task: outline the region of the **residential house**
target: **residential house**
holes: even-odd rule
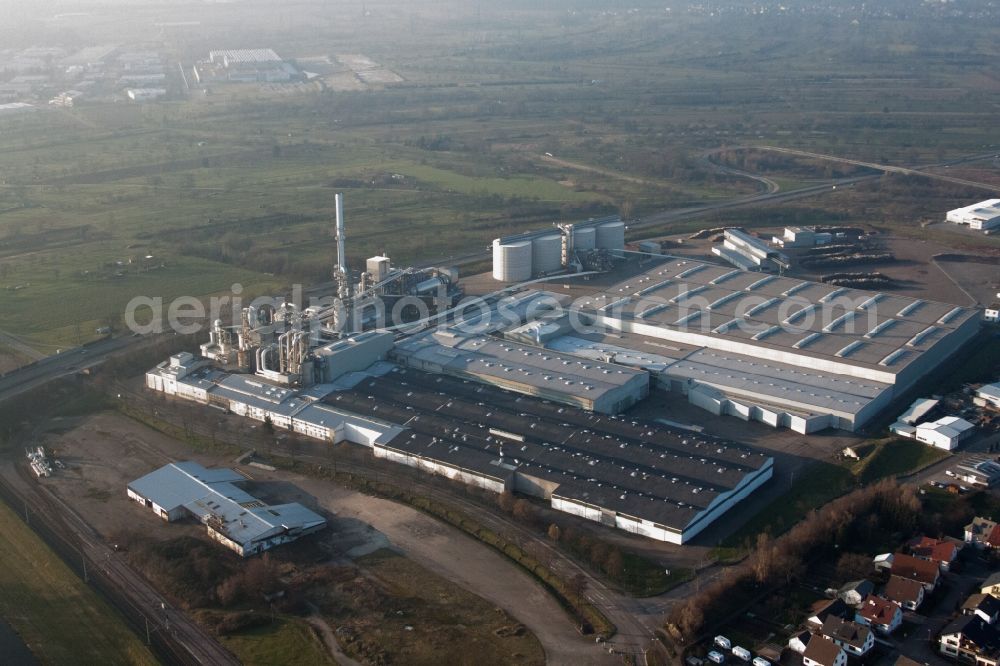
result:
[[[974,615],[979,617],[989,624],[996,624],[998,617],[1000,617],[1000,599],[990,594],[984,594],[980,593],[971,595],[964,603],[962,607],[962,613],[966,615]]]
[[[924,597],[924,589],[923,585],[916,581],[898,576],[891,576],[884,590],[883,595],[890,600],[894,601],[899,604],[902,608],[909,610],[915,610],[922,604]]]
[[[877,554],[873,559],[874,568],[878,571],[885,571],[891,569],[892,564],[895,556],[891,553]]]
[[[1000,547],[1000,529],[995,521],[982,517],[976,516],[969,525],[965,526],[965,541],[979,548],[995,548]]]
[[[1000,637],[995,626],[988,623],[976,615],[962,615],[951,622],[940,633],[938,650],[943,655],[980,666],[998,666],[1000,662]]]
[[[806,621],[807,628],[813,631],[819,631],[829,616],[834,616],[842,619],[852,616],[853,612],[842,599],[837,598],[832,600],[822,600],[813,604],[810,610],[810,614]]]
[[[991,594],[1000,598],[1000,572],[997,572],[990,575],[982,584],[980,590],[981,594]]]
[[[867,596],[874,592],[874,584],[870,581],[865,579],[847,583],[838,590],[837,597],[844,601],[847,605],[854,608],[858,607]]]
[[[846,620],[835,616],[829,616],[824,623],[821,631],[822,635],[835,643],[850,655],[859,657],[868,653],[874,646],[874,634],[868,626],[850,620]]]
[[[792,635],[789,639],[787,644],[788,648],[800,655],[804,653],[811,639],[814,635],[811,631],[805,630]]]
[[[860,607],[856,612],[855,621],[868,626],[884,634],[890,634],[901,625],[903,617],[901,606],[896,602],[879,596],[869,595],[864,600]]]
[[[898,576],[914,580],[922,584],[928,593],[934,590],[940,577],[940,570],[936,563],[901,553],[896,553],[891,570],[891,576]]]
[[[910,543],[910,552],[915,557],[937,563],[942,571],[948,571],[951,564],[955,559],[960,551],[960,547],[954,540],[939,540],[923,536]]]
[[[823,636],[818,635],[811,638],[802,655],[802,659],[804,666],[847,666],[847,653],[834,642]]]

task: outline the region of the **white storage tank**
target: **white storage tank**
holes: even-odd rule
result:
[[[578,251],[593,250],[596,246],[596,231],[594,227],[589,227],[577,228],[575,227],[573,231],[573,238],[574,250]]]
[[[501,243],[501,239],[495,239],[493,245],[493,276],[495,280],[506,282],[518,282],[530,279],[532,274],[532,241],[524,240],[505,243]]]
[[[558,234],[551,234],[532,239],[532,268],[533,274],[538,275],[543,273],[547,274],[559,271],[562,267],[562,237]]]
[[[603,224],[597,227],[596,236],[596,243],[598,248],[608,250],[620,256],[625,246],[625,222],[617,221]]]

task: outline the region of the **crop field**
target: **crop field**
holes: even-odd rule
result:
[[[385,249],[398,264],[441,261],[482,249],[499,234],[615,212],[631,217],[743,196],[759,191],[760,183],[715,169],[704,156],[725,147],[774,145],[885,163],[922,164],[991,150],[1000,143],[996,111],[1000,88],[993,71],[1000,29],[987,19],[939,17],[929,4],[911,17],[893,10],[855,16],[847,8],[748,16],[740,12],[665,11],[659,4],[641,1],[627,11],[558,2],[539,7],[519,1],[493,8],[455,0],[423,5],[384,0],[334,13],[323,3],[295,2],[233,22],[231,6],[204,7],[197,27],[161,32],[159,49],[173,66],[188,66],[217,45],[220,30],[236,42],[265,44],[323,76],[350,77],[344,59],[378,63],[377,76],[354,78],[350,86],[213,86],[167,102],[145,105],[95,103],[0,118],[0,298],[6,307],[0,329],[17,331],[44,352],[92,338],[99,324],[121,325],[122,306],[132,295],[204,297],[240,282],[248,293],[279,292],[295,281],[323,281],[332,267],[332,195],[345,192],[350,264]],[[130,30],[145,35],[151,22],[184,19],[187,8],[98,10],[77,20],[76,30],[94,40],[116,41]],[[731,166],[770,170],[782,189],[795,189],[842,172],[829,164],[794,161],[781,170],[759,160]],[[866,204],[844,214],[843,196],[802,203],[852,219],[871,216]],[[22,34],[3,33],[11,48],[59,39],[40,27]],[[946,197],[911,186],[912,209],[935,208]],[[995,183],[996,164],[983,162],[961,172]]]

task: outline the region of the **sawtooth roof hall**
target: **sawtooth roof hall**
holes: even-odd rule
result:
[[[672,259],[648,271],[575,300],[571,307],[602,331],[601,336],[564,332],[541,342],[557,351],[605,359],[653,371],[661,387],[686,392],[705,388],[709,392],[698,399],[712,399],[712,393],[747,404],[783,408],[805,420],[797,430],[807,433],[830,426],[852,431],[861,426],[899,394],[951,356],[980,330],[981,312],[974,309],[896,295],[859,290],[746,271],[692,260]]]

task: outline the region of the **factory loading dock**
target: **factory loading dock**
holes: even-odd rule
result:
[[[404,369],[390,376],[367,381],[352,390],[329,395],[325,401],[341,409],[406,425],[408,429],[391,440],[372,446],[377,456],[497,492],[510,490],[548,500],[553,508],[654,539],[679,544],[685,543],[768,480],[773,472],[773,459],[753,449],[724,440],[622,417],[606,416],[457,379]]]

